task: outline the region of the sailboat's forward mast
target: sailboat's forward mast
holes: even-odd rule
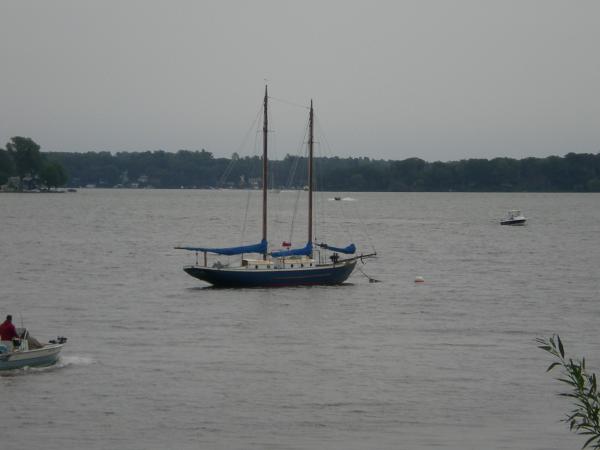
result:
[[[268,157],[267,146],[268,124],[268,99],[267,86],[265,86],[264,106],[263,133],[263,145],[262,178],[263,199],[262,214],[262,237],[263,241],[267,241],[267,197],[268,175]],[[263,260],[267,260],[267,248],[263,254]]]

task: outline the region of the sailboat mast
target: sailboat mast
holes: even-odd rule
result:
[[[313,239],[313,139],[313,104],[311,99],[310,113],[309,116],[309,147],[308,170],[308,188],[309,192],[308,203],[308,243],[312,243]]]
[[[262,222],[262,238],[265,242],[267,239],[267,196],[268,174],[267,138],[268,130],[268,113],[267,115],[268,101],[267,86],[265,86],[264,107],[263,132],[263,156],[262,179],[263,199]],[[267,259],[266,249],[263,255],[263,260]]]

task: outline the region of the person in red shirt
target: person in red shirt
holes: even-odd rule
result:
[[[6,320],[0,326],[0,341],[4,341],[3,344],[7,345],[10,351],[13,346],[13,339],[18,339],[19,337],[13,324],[12,323],[12,316],[7,314]]]

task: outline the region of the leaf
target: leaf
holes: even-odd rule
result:
[[[583,449],[585,448],[591,443],[595,440],[599,439],[600,438],[600,434],[596,434],[586,441],[582,448]]]
[[[560,378],[556,380],[563,382],[572,386],[576,386],[576,383],[573,381],[569,379]]]
[[[560,353],[562,358],[564,358],[564,348],[560,338],[558,334],[556,336]]]
[[[551,370],[555,367],[560,365],[560,363],[559,362],[555,362],[553,363],[547,368],[546,372],[552,371]]]

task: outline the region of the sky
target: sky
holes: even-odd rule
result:
[[[516,158],[600,152],[600,2],[596,0],[402,0],[390,1],[318,0],[288,1],[136,0],[6,0],[0,1],[0,146],[16,135],[32,137],[46,151],[129,151],[205,149],[222,158],[239,151],[261,105],[266,82],[271,96],[271,132],[277,147],[276,157],[297,153],[306,121],[306,108],[296,107],[314,101],[317,120],[328,145],[322,155],[399,160],[415,156],[428,161],[504,157]]]

